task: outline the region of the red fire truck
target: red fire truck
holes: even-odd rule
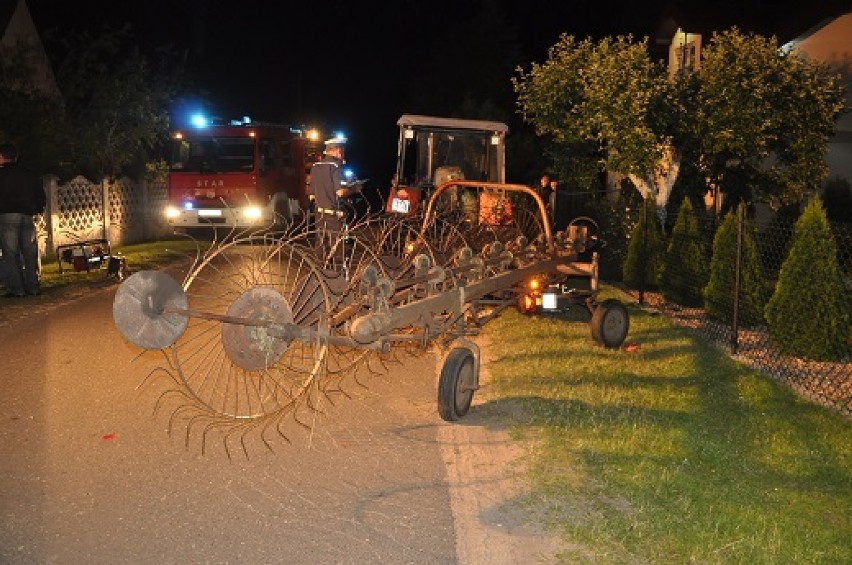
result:
[[[211,227],[234,228],[285,226],[309,208],[305,182],[312,163],[322,157],[322,145],[317,134],[285,125],[256,122],[245,119],[226,123],[216,123],[201,119],[194,120],[192,126],[172,133],[172,153],[168,181],[169,205],[166,211],[169,223],[176,227]]]

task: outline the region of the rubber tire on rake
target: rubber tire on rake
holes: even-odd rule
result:
[[[592,338],[599,344],[607,348],[617,348],[621,346],[627,335],[629,327],[629,320],[627,308],[619,301],[615,299],[607,299],[596,306],[590,323]]]
[[[438,391],[438,406],[440,417],[446,421],[455,421],[466,415],[471,405],[474,393],[476,362],[473,354],[469,349],[462,347],[456,347],[451,350],[445,360],[440,373]]]

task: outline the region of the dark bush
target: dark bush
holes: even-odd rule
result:
[[[769,224],[760,230],[759,243],[764,270],[770,280],[776,280],[782,264],[789,251],[790,238],[793,232],[793,227],[801,214],[801,204],[792,204],[783,206],[774,213]]]
[[[827,218],[832,222],[845,223],[852,223],[852,217],[850,217],[850,211],[852,211],[852,187],[847,179],[839,177],[834,177],[825,183],[822,193],[822,198],[826,213]]]
[[[837,359],[842,353],[850,333],[849,298],[837,260],[837,248],[821,201],[815,198],[807,206],[795,226],[788,255],[781,268],[780,275],[773,294],[766,307],[765,313],[772,339],[782,352],[806,359],[821,360]]]
[[[600,236],[604,244],[599,253],[600,261],[599,272],[602,279],[610,281],[621,281],[623,276],[623,267],[627,254],[629,235],[637,222],[642,210],[642,198],[640,193],[631,185],[621,189],[616,199],[604,195],[596,200],[593,217],[599,218]]]

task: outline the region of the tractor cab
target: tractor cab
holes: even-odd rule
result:
[[[458,119],[406,114],[398,120],[399,131],[398,152],[396,172],[385,210],[391,214],[416,215],[431,190],[451,180],[461,180],[505,183],[505,138],[508,128],[504,123],[478,120]],[[476,206],[476,192],[462,190],[449,193],[448,205],[472,208]]]

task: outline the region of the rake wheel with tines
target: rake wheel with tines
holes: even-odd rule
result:
[[[114,303],[115,325],[128,340],[144,349],[162,349],[167,354],[171,385],[157,404],[172,409],[170,424],[182,421],[186,426],[186,441],[195,430],[201,430],[204,446],[211,431],[224,430],[226,450],[231,437],[238,437],[245,450],[245,434],[255,429],[268,447],[268,434],[274,431],[286,438],[283,423],[287,417],[306,426],[311,414],[340,392],[341,377],[351,372],[364,355],[352,355],[330,329],[335,299],[310,249],[290,241],[270,245],[262,238],[235,238],[210,250],[195,264],[182,286],[166,274],[145,270],[132,275],[118,289]]]

